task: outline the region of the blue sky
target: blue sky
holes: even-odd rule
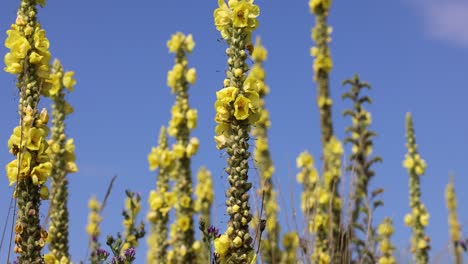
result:
[[[166,85],[166,72],[172,67],[173,56],[167,52],[166,43],[172,33],[179,31],[193,34],[197,45],[188,62],[197,69],[198,81],[190,91],[191,105],[199,110],[199,124],[192,134],[200,139],[201,147],[193,162],[193,171],[205,164],[213,173],[217,195],[214,207],[214,222],[222,229],[225,224],[223,191],[227,184],[224,172],[225,154],[217,150],[213,140],[215,91],[221,88],[226,66],[225,43],[218,41],[220,37],[213,24],[212,13],[218,1],[151,1],[91,0],[69,1],[48,1],[46,8],[39,10],[39,18],[50,40],[52,55],[60,59],[66,70],[75,70],[77,82],[74,92],[67,97],[76,110],[67,120],[67,134],[75,139],[79,172],[70,176],[70,229],[71,251],[74,262],[84,258],[87,240],[84,232],[87,220],[87,200],[95,193],[101,200],[113,174],[118,177],[104,213],[103,236],[121,231],[121,210],[126,187],[142,193],[144,204],[141,215],[145,216],[147,195],[155,185],[155,173],[148,171],[147,155],[156,142],[160,126],[168,123],[174,97]],[[336,135],[344,139],[344,128],[351,122],[340,115],[349,104],[339,99],[345,90],[340,83],[356,73],[374,86],[371,95],[375,102],[369,108],[373,116],[373,128],[378,134],[375,144],[375,153],[383,157],[385,163],[375,166],[377,175],[372,185],[385,188],[385,207],[379,210],[377,217],[388,216],[393,217],[396,228],[394,242],[402,249],[408,248],[410,231],[403,223],[403,217],[408,211],[408,177],[401,165],[405,152],[404,116],[408,110],[413,113],[420,152],[429,165],[426,174],[422,179],[423,200],[431,215],[428,233],[432,237],[433,260],[448,261],[448,234],[444,194],[449,172],[454,172],[459,201],[468,200],[468,195],[461,187],[467,185],[466,147],[468,143],[468,126],[465,121],[468,75],[468,3],[462,0],[415,0],[381,1],[364,0],[360,1],[334,1],[330,16],[333,31],[331,48],[334,68],[331,74],[331,93],[335,103],[333,113]],[[316,87],[312,80],[312,67],[310,30],[314,22],[306,1],[276,1],[256,0],[261,9],[260,25],[255,34],[261,36],[270,56],[265,65],[271,92],[266,101],[271,114],[270,145],[276,169],[275,180],[280,189],[283,231],[295,230],[290,213],[292,207],[298,208],[300,186],[295,183],[295,158],[302,150],[310,150],[317,158],[320,153],[320,135],[318,113],[315,103]],[[12,159],[5,144],[18,121],[16,110],[18,99],[14,76],[0,71],[0,143],[0,164],[2,168]],[[15,19],[18,1],[3,0],[0,9],[0,32],[5,32]],[[0,222],[3,227],[12,190],[3,171],[0,183],[1,211]],[[142,240],[137,263],[143,263],[146,242]],[[459,214],[463,226],[468,220],[468,212],[462,207]],[[0,263],[6,260],[6,248],[1,248]],[[257,187],[256,173],[252,170],[251,176]],[[2,44],[0,54],[8,52]],[[50,102],[43,99],[42,106],[48,106]]]

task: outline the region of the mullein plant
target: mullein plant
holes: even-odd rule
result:
[[[371,114],[364,107],[364,103],[371,103],[370,97],[362,94],[363,89],[370,89],[371,87],[368,83],[360,81],[359,76],[355,75],[352,79],[345,80],[343,84],[347,84],[351,86],[350,92],[344,93],[342,97],[350,100],[353,104],[353,108],[344,111],[344,116],[349,116],[352,120],[352,125],[345,129],[350,136],[345,139],[345,143],[351,143],[352,147],[352,152],[350,156],[350,163],[345,169],[355,177],[355,187],[351,197],[353,204],[349,226],[349,234],[351,238],[352,249],[355,254],[354,262],[359,263],[374,263],[376,246],[376,227],[372,224],[373,213],[377,207],[382,206],[383,202],[376,197],[384,190],[380,189],[369,191],[369,183],[376,173],[370,168],[374,163],[383,161],[380,157],[376,156],[372,157],[373,142],[372,140],[376,133],[369,129],[371,122]]]
[[[382,223],[378,226],[377,231],[379,243],[379,250],[381,255],[378,259],[378,264],[396,264],[396,261],[393,255],[395,248],[391,242],[391,237],[394,232],[393,223],[391,218],[385,218]],[[377,261],[373,258],[372,262],[361,262],[364,263],[374,263]]]
[[[254,62],[254,64],[249,74],[249,78],[254,78],[257,82],[259,89],[258,93],[260,98],[258,111],[260,116],[253,129],[252,134],[255,138],[254,160],[261,180],[261,187],[258,192],[264,202],[264,206],[266,223],[266,238],[261,239],[261,247],[262,261],[265,263],[279,263],[281,256],[281,252],[279,248],[279,239],[280,227],[278,221],[278,204],[272,178],[274,172],[274,168],[268,144],[268,130],[271,124],[268,111],[265,105],[265,97],[269,92],[269,88],[265,83],[265,71],[263,68],[263,63],[267,58],[267,51],[261,43],[261,39],[257,37],[251,56]]]
[[[90,263],[97,264],[101,263],[100,248],[101,245],[99,241],[99,237],[101,233],[100,229],[100,225],[102,221],[101,210],[102,212],[102,206],[95,196],[92,196],[88,203],[89,212],[88,217],[88,223],[86,227],[86,231],[89,237],[89,243],[88,247],[91,252],[89,259]]]
[[[188,90],[189,86],[194,84],[196,80],[196,69],[188,67],[187,54],[191,53],[195,45],[191,34],[187,35],[179,32],[171,36],[171,38],[167,43],[170,52],[176,55],[174,68],[168,72],[167,82],[172,91],[176,96],[175,104],[172,108],[172,118],[169,123],[168,132],[176,141],[172,148],[175,161],[175,175],[174,193],[178,198],[175,204],[175,220],[170,231],[175,260],[175,263],[188,263],[194,259],[193,246],[195,241],[194,236],[193,213],[194,215],[194,203],[192,197],[192,184],[191,159],[197,152],[199,145],[199,140],[194,137],[190,138],[190,134],[197,124],[197,111],[189,106],[189,97]]]
[[[170,175],[174,168],[174,156],[168,147],[167,131],[165,127],[162,127],[160,131],[158,145],[157,147],[153,147],[148,157],[149,167],[151,171],[158,170],[156,189],[151,191],[148,198],[149,210],[147,217],[150,226],[149,229],[149,235],[147,239],[148,248],[147,257],[147,263],[165,263],[167,259],[167,249],[169,245],[167,241],[168,233],[167,227],[169,219],[169,212],[176,200],[174,193],[170,192]]]
[[[201,167],[198,172],[197,177],[198,182],[195,191],[196,198],[194,206],[195,210],[199,214],[199,218],[200,228],[202,232],[202,236],[200,241],[196,241],[193,247],[196,254],[196,263],[201,264],[210,263],[211,251],[211,240],[206,237],[205,233],[210,233],[205,229],[211,227],[211,209],[214,199],[214,193],[213,186],[212,175],[210,171],[204,167]]]
[[[126,190],[125,208],[122,213],[123,217],[124,217],[123,224],[124,229],[123,233],[121,251],[122,255],[128,248],[134,248],[134,249],[138,246],[138,242],[145,234],[144,223],[142,220],[138,226],[136,222],[137,220],[138,214],[141,208],[141,198],[140,194],[133,192],[129,190]]]
[[[457,203],[453,177],[451,177],[449,183],[447,184],[445,192],[446,204],[448,211],[448,220],[449,228],[450,240],[452,244],[454,259],[454,264],[463,264],[463,252],[462,248],[458,246],[458,243],[461,239],[461,226],[458,219],[457,214]]]
[[[299,247],[299,242],[300,242],[298,234],[295,232],[289,232],[285,234],[284,233],[282,240],[282,244],[284,249],[281,255],[281,261],[276,263],[292,264],[297,263],[297,251]]]
[[[341,143],[333,136],[324,148],[325,166],[327,170],[323,172],[323,176],[314,188],[314,194],[313,199],[315,202],[311,230],[315,236],[314,249],[311,257],[313,263],[348,263],[348,258],[347,250],[345,247],[345,238],[342,237],[340,219],[342,208],[342,200],[338,192],[337,187],[339,184],[341,176],[341,162],[343,154],[343,148]]]
[[[345,239],[346,235],[342,226],[341,215],[341,207],[342,202],[338,190],[341,174],[341,164],[342,148],[341,144],[334,136],[332,120],[332,100],[330,96],[330,84],[329,75],[333,67],[329,45],[331,41],[331,35],[332,29],[327,22],[332,0],[310,0],[309,3],[310,12],[315,15],[315,26],[312,30],[312,39],[315,43],[315,46],[311,48],[310,52],[314,59],[313,65],[314,79],[316,81],[318,90],[317,103],[320,115],[321,138],[323,149],[323,186],[331,197],[327,208],[317,209],[319,210],[326,209],[325,211],[331,216],[330,223],[331,223],[328,242],[325,244],[330,244],[331,239],[334,239],[332,257],[332,262],[341,261],[349,254],[344,252],[347,248]],[[327,154],[332,154],[328,158]]]
[[[246,78],[249,67],[246,62],[247,57],[246,48],[251,46],[251,36],[258,24],[257,18],[260,12],[259,6],[253,4],[253,0],[231,0],[227,3],[223,0],[218,0],[218,7],[214,12],[214,22],[217,29],[229,46],[226,50],[228,67],[223,86],[216,94],[217,99],[215,105],[216,114],[215,119],[217,125],[215,130],[216,134],[215,139],[218,149],[226,149],[228,156],[226,170],[230,187],[226,192],[226,203],[229,220],[226,232],[214,241],[215,247],[215,253],[220,263],[252,263],[256,257],[253,247],[253,240],[250,234],[249,225],[252,218],[249,202],[249,191],[253,185],[248,181],[249,159],[251,155],[249,148],[249,132],[251,127],[259,118],[259,93],[258,82],[253,78]]]
[[[70,258],[69,251],[68,227],[69,223],[68,198],[68,183],[67,174],[77,172],[77,167],[75,162],[74,145],[72,137],[67,140],[65,132],[65,121],[66,116],[72,113],[73,109],[65,100],[65,89],[71,92],[76,82],[73,78],[74,72],[70,71],[65,73],[60,62],[56,59],[53,64],[50,77],[51,83],[51,87],[48,91],[48,96],[53,99],[52,110],[52,119],[51,138],[49,142],[52,165],[51,178],[51,186],[50,219],[49,234],[48,241],[50,241],[49,247],[50,253],[58,260],[67,263]]]
[[[317,103],[319,108],[321,129],[321,135],[322,145],[325,146],[331,139],[333,135],[332,116],[332,101],[330,97],[329,84],[329,74],[332,69],[333,65],[330,52],[329,43],[332,41],[330,35],[332,30],[327,23],[328,15],[332,0],[310,0],[309,5],[311,13],[315,15],[315,26],[312,30],[312,38],[316,46],[311,48],[311,54],[314,58],[313,67],[314,75],[314,79],[317,83],[318,91]]]
[[[18,111],[21,123],[14,130],[8,142],[9,152],[14,155],[15,159],[6,165],[6,173],[9,180],[10,186],[16,184],[13,195],[17,202],[17,217],[14,229],[15,233],[15,243],[14,252],[18,254],[18,263],[43,263],[43,258],[41,251],[45,244],[48,233],[40,225],[39,210],[41,199],[48,199],[49,191],[45,184],[52,168],[50,159],[47,153],[48,145],[46,138],[49,132],[47,127],[48,115],[46,110],[38,111],[38,105],[41,93],[49,87],[50,61],[49,42],[37,19],[37,5],[45,6],[45,1],[23,0],[20,5],[15,22],[7,32],[8,36],[5,41],[5,45],[9,50],[4,59],[6,66],[3,70],[17,76],[17,85],[20,95]]]
[[[314,160],[311,154],[305,151],[300,153],[296,160],[296,165],[300,170],[296,177],[297,177],[297,182],[303,185],[303,190],[301,196],[301,209],[306,220],[308,233],[314,233],[314,222],[316,217],[314,208],[316,204],[316,199],[315,199],[317,183],[318,183],[319,179],[318,173],[314,163]],[[310,255],[310,250],[306,246],[304,254]]]
[[[408,152],[403,163],[403,167],[407,169],[409,176],[409,196],[411,212],[405,216],[404,223],[412,229],[411,250],[416,264],[427,264],[429,261],[430,239],[425,233],[425,229],[429,222],[429,214],[423,203],[421,201],[420,177],[425,173],[426,165],[425,161],[421,157],[418,152],[417,147],[413,123],[412,117],[410,113],[407,113],[406,118],[406,131],[407,143],[406,145]]]

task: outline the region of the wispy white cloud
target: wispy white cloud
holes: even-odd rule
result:
[[[421,11],[424,18],[424,24],[427,33],[430,37],[462,46],[468,48],[468,0],[413,0],[416,7]]]

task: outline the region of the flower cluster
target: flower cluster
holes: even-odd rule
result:
[[[445,192],[446,205],[448,210],[448,219],[450,239],[454,243],[453,250],[456,264],[462,264],[462,248],[457,246],[457,242],[461,240],[461,226],[458,219],[457,214],[457,202],[454,184],[453,177],[452,177],[447,185]]]
[[[4,60],[6,66],[4,70],[12,74],[19,74],[23,72],[25,67],[25,62],[29,65],[35,65],[37,76],[45,80],[47,80],[49,76],[50,68],[49,64],[51,57],[49,50],[49,42],[45,34],[45,30],[42,29],[39,23],[27,23],[27,18],[20,14],[17,15],[16,23],[11,25],[11,29],[7,30],[8,37],[5,41],[5,46],[11,50],[5,55]]]
[[[100,248],[99,237],[101,233],[100,229],[100,225],[102,221],[101,213],[102,207],[101,203],[97,199],[94,195],[90,199],[88,203],[89,212],[88,217],[88,223],[86,227],[86,231],[89,236],[89,249],[91,250],[90,259],[89,259],[91,263],[99,263],[100,257],[97,253],[99,248]]]
[[[315,188],[319,179],[318,173],[316,167],[315,169],[314,160],[310,153],[306,151],[300,153],[296,160],[296,167],[302,170],[296,175],[297,182],[303,185],[303,191],[301,195],[301,208],[304,214],[308,215],[312,213],[313,207],[315,203]],[[312,219],[309,219],[309,222],[312,222]]]
[[[166,262],[167,258],[166,252],[168,244],[167,241],[167,224],[169,217],[168,213],[176,201],[176,197],[174,193],[169,191],[170,186],[169,181],[171,170],[173,167],[173,155],[168,149],[167,131],[165,127],[161,127],[159,136],[158,147],[153,148],[148,158],[151,170],[159,169],[156,190],[151,190],[148,200],[150,209],[149,209],[147,217],[150,223],[150,233],[147,240],[148,246],[147,259],[147,263],[162,263]]]
[[[239,88],[231,86],[225,87],[217,92],[216,93],[217,101],[216,99],[215,106],[216,114],[215,121],[218,123],[215,129],[217,135],[215,139],[217,143],[217,147],[221,149],[226,147],[226,140],[232,133],[230,125],[233,119],[240,121],[244,121],[249,124],[253,124],[260,118],[259,105],[259,93],[261,86],[259,88],[259,83],[255,78],[251,77],[245,80],[242,88]]]
[[[48,254],[44,254],[44,260],[45,264],[71,264],[71,261],[65,256],[63,256],[59,259],[57,259],[55,255],[52,253],[46,253]]]
[[[394,249],[395,249],[390,240],[391,237],[394,232],[393,225],[391,218],[385,218],[382,223],[378,226],[377,232],[380,237],[380,241],[379,248],[381,255],[379,259],[378,260],[378,264],[396,264],[396,261],[394,257],[393,258],[393,253]]]
[[[170,53],[177,53],[180,51],[182,51],[190,53],[192,52],[195,46],[195,43],[191,34],[187,35],[187,36],[181,32],[177,32],[177,33],[172,35],[170,40],[167,41],[167,46],[169,50]]]
[[[33,184],[40,186],[41,197],[44,199],[49,199],[49,192],[47,188],[44,184],[50,174],[52,167],[48,153],[49,144],[47,143],[46,138],[49,132],[47,125],[49,117],[47,111],[43,109],[39,118],[34,121],[32,108],[28,107],[24,121],[23,126],[17,126],[14,130],[8,141],[8,147],[10,152],[17,158],[6,165],[7,176],[11,185],[18,181],[24,180],[30,178]]]
[[[283,235],[282,243],[284,248],[284,252],[281,256],[281,260],[280,263],[297,263],[297,251],[299,247],[299,242],[300,242],[298,234],[295,232],[290,232]]]
[[[425,162],[420,156],[418,152],[417,147],[414,130],[413,121],[410,113],[408,113],[406,117],[407,143],[406,145],[408,152],[405,160],[402,165],[408,170],[409,177],[410,207],[413,211],[405,216],[405,224],[412,228],[411,248],[416,264],[424,264],[429,262],[430,238],[425,233],[425,227],[427,227],[429,220],[429,214],[421,201],[420,176],[424,173],[426,166]]]
[[[204,167],[200,167],[197,177],[198,183],[195,189],[195,194],[197,198],[194,205],[195,211],[201,212],[202,214],[201,218],[205,221],[205,224],[209,225],[209,219],[210,215],[209,211],[214,200],[213,184],[211,172]]]
[[[252,31],[256,29],[258,25],[257,17],[258,17],[260,13],[260,9],[257,5],[253,4],[253,0],[249,0],[245,1],[241,0],[229,0],[227,4],[226,4],[225,0],[218,0],[218,8],[214,12],[214,21],[216,28],[221,34],[224,39],[227,39],[231,36],[233,28],[240,28],[245,29],[245,31],[249,36],[249,40]]]

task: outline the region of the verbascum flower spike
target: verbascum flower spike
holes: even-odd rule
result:
[[[419,154],[417,148],[412,117],[410,113],[407,113],[406,118],[406,131],[407,143],[406,145],[408,152],[403,163],[403,167],[407,169],[409,176],[409,196],[411,212],[405,216],[405,224],[412,229],[411,250],[416,264],[427,264],[429,260],[430,238],[425,233],[425,229],[428,225],[429,221],[429,214],[421,201],[420,178],[424,173],[426,168],[426,164]]]
[[[187,53],[191,53],[195,45],[192,36],[178,32],[171,37],[167,44],[170,52],[176,54],[175,65],[173,69],[168,73],[168,83],[176,97],[175,103],[172,109],[172,118],[169,123],[168,133],[175,138],[176,141],[172,148],[172,152],[174,156],[176,169],[175,178],[174,192],[177,198],[175,204],[175,222],[173,229],[172,235],[175,263],[190,263],[195,257],[192,247],[195,241],[194,236],[193,213],[194,215],[194,203],[192,197],[192,184],[191,157],[196,154],[199,146],[199,140],[196,138],[190,138],[190,134],[197,124],[197,111],[189,107],[189,99],[188,90],[190,85],[194,83],[196,79],[194,68],[188,68]]]
[[[457,202],[455,190],[453,177],[451,177],[449,182],[447,185],[445,192],[446,205],[448,210],[448,217],[449,231],[451,243],[453,248],[454,260],[455,264],[463,264],[463,249],[457,244],[461,239],[461,226],[457,214]]]
[[[312,39],[315,43],[315,47],[311,48],[311,54],[314,58],[313,66],[314,78],[317,84],[318,90],[317,102],[320,112],[321,134],[322,144],[324,147],[333,135],[332,116],[332,99],[330,98],[329,83],[329,75],[332,69],[333,65],[330,53],[329,43],[331,42],[331,28],[327,23],[329,11],[332,0],[309,0],[309,5],[311,13],[315,15],[315,26],[312,30]]]
[[[196,198],[195,203],[195,211],[199,213],[200,224],[202,222],[204,227],[211,227],[211,209],[214,199],[214,192],[213,185],[212,176],[211,172],[204,167],[201,167],[198,172],[197,177],[198,182],[195,191]],[[211,256],[210,247],[211,245],[206,246],[206,244],[202,236],[202,240],[195,242],[193,248],[197,256],[196,263],[201,264],[206,263],[210,263],[210,254]]]
[[[255,45],[251,55],[254,62],[248,78],[252,78],[256,80],[260,99],[258,111],[260,116],[252,131],[252,135],[256,137],[254,155],[254,159],[261,181],[261,187],[258,191],[260,199],[264,201],[264,216],[267,221],[265,227],[266,237],[261,239],[261,247],[262,261],[265,263],[279,263],[281,256],[281,252],[279,248],[279,238],[280,228],[277,215],[279,210],[273,183],[272,176],[274,172],[274,168],[268,144],[268,129],[271,124],[268,111],[265,106],[265,97],[268,93],[269,89],[265,82],[265,71],[263,68],[263,63],[267,57],[267,51],[261,43],[261,39],[257,37]]]
[[[156,190],[152,190],[149,195],[148,201],[149,205],[149,209],[147,217],[150,227],[150,233],[147,239],[148,248],[147,257],[147,263],[165,263],[167,259],[167,249],[169,245],[167,241],[168,233],[168,228],[167,228],[169,217],[168,213],[172,207],[176,199],[174,194],[170,192],[170,187],[169,180],[171,171],[174,169],[174,159],[171,151],[169,151],[168,146],[167,131],[165,127],[161,127],[159,138],[158,146],[152,149],[150,154],[148,156],[150,170],[154,170],[159,169],[157,179]]]
[[[137,223],[137,219],[139,212],[141,208],[141,198],[140,194],[133,192],[129,190],[126,190],[125,208],[122,213],[124,218],[123,223],[123,232],[122,245],[120,249],[123,256],[128,249],[132,248],[134,249],[138,247],[138,242],[145,234],[144,224],[142,220],[138,226]]]
[[[246,49],[250,46],[252,32],[258,25],[257,18],[260,12],[259,7],[253,3],[253,0],[243,1],[244,0],[230,1],[218,0],[218,7],[214,12],[214,23],[229,46],[226,50],[228,67],[226,78],[222,89],[216,93],[217,99],[215,106],[216,114],[215,119],[217,123],[215,140],[219,149],[225,148],[228,155],[227,165],[225,170],[228,175],[228,180],[230,187],[226,192],[226,202],[229,219],[227,230],[215,243],[215,253],[219,256],[221,263],[250,263],[255,257],[252,244],[253,240],[249,231],[249,224],[252,218],[249,202],[249,191],[253,185],[248,181],[248,173],[249,169],[248,160],[251,155],[248,144],[250,127],[259,119],[259,82],[253,78],[246,78],[249,67],[246,62],[247,56]]]
[[[53,80],[53,89],[51,88],[49,94],[53,101],[52,108],[52,134],[49,142],[52,165],[51,178],[51,202],[50,204],[49,249],[51,253],[56,259],[60,260],[64,257],[69,259],[69,243],[68,232],[69,224],[68,197],[68,183],[67,174],[78,171],[75,162],[74,144],[72,138],[67,140],[65,132],[65,117],[72,112],[66,109],[72,108],[65,100],[65,94],[64,90],[66,82],[64,75],[63,67],[57,59],[53,64],[50,80]],[[70,72],[64,74],[66,75],[70,73]]]
[[[314,233],[315,231],[313,227],[314,225],[314,221],[313,217],[314,213],[314,208],[316,204],[315,193],[315,189],[318,183],[319,179],[318,173],[316,167],[315,169],[314,160],[312,156],[309,152],[305,151],[300,153],[296,160],[296,166],[301,170],[297,175],[297,182],[303,185],[303,191],[301,195],[301,209],[304,215],[307,220],[309,232]]]
[[[349,256],[347,250],[345,242],[343,238],[343,231],[341,222],[342,200],[339,193],[338,188],[341,178],[341,162],[343,154],[342,143],[333,136],[324,148],[324,155],[325,159],[324,164],[328,169],[323,172],[323,178],[315,185],[314,190],[313,201],[315,202],[312,223],[310,227],[311,232],[315,234],[315,239],[312,260],[313,263],[346,263]]]
[[[98,251],[101,245],[99,241],[99,237],[101,233],[100,226],[102,219],[100,212],[101,212],[101,204],[94,195],[88,202],[89,213],[88,218],[88,223],[86,227],[86,231],[89,237],[89,248],[91,253],[89,259],[91,264],[97,264],[101,263],[99,258]]]
[[[377,233],[379,237],[379,250],[381,255],[378,259],[378,264],[395,264],[397,263],[393,255],[395,248],[391,242],[391,237],[394,232],[393,223],[391,218],[385,218],[382,223],[378,226]],[[368,262],[363,262],[366,263]]]
[[[351,212],[351,222],[349,226],[349,233],[352,245],[352,250],[357,253],[354,257],[357,263],[363,263],[372,262],[376,257],[375,250],[377,241],[376,238],[376,227],[372,224],[373,213],[377,207],[384,204],[377,196],[384,191],[381,188],[373,190],[369,190],[369,183],[376,173],[370,168],[374,163],[383,161],[380,157],[376,156],[372,157],[373,137],[377,134],[369,129],[371,122],[371,114],[364,107],[364,103],[371,103],[371,99],[367,95],[362,95],[362,92],[365,88],[370,90],[371,86],[365,82],[361,82],[358,75],[351,79],[345,80],[342,84],[351,86],[350,91],[343,94],[342,98],[350,100],[353,104],[353,108],[345,110],[343,115],[352,118],[352,125],[346,128],[348,135],[344,142],[352,144],[352,152],[350,156],[350,162],[346,169],[355,179],[355,183],[354,190],[350,197],[353,202],[353,206]]]
[[[281,261],[277,263],[283,263],[287,264],[291,263],[297,263],[297,251],[299,247],[299,242],[300,242],[298,234],[295,232],[290,232],[283,235],[282,243],[283,245],[284,251],[281,255]]]
[[[41,252],[45,244],[48,232],[40,227],[40,205],[41,199],[48,199],[49,191],[45,184],[50,173],[52,165],[47,154],[48,145],[46,139],[49,132],[47,127],[48,115],[45,109],[39,113],[38,106],[40,95],[50,71],[49,65],[50,59],[49,42],[36,17],[38,11],[36,7],[39,1],[31,0],[22,0],[17,13],[16,21],[7,32],[5,46],[10,50],[4,57],[5,66],[4,71],[17,75],[17,81],[16,85],[19,89],[20,98],[18,110],[20,118],[20,125],[15,128],[8,142],[8,149],[16,158],[6,165],[6,174],[11,185],[16,184],[14,194],[17,204],[17,217],[15,227],[15,243],[14,252],[18,254],[18,263],[43,263],[43,258]],[[46,1],[40,1],[41,5]]]

